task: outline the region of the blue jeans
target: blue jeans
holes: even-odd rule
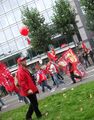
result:
[[[2,106],[5,105],[1,98],[0,97],[0,102]]]
[[[60,83],[65,83],[60,79],[58,78],[58,74],[57,73],[53,73],[53,77],[56,85],[58,88]]]
[[[46,79],[44,82],[43,80],[41,84],[42,90],[44,93],[45,91],[45,87],[47,87],[50,91],[51,89],[52,88],[48,85]]]

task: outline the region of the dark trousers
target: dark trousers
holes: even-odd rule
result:
[[[37,99],[36,94],[31,94],[26,97],[29,99],[30,103],[30,105],[26,115],[26,120],[30,120],[28,119],[32,120],[32,115],[34,111],[37,117],[38,118],[42,116],[40,111],[38,107],[38,103]]]
[[[64,80],[64,78],[58,73],[57,72],[57,77],[60,79]]]
[[[45,92],[45,87],[47,87],[50,91],[51,89],[52,88],[48,85],[46,80],[41,83],[42,91]]]
[[[0,103],[3,105],[1,106],[5,105],[1,98],[0,97]]]
[[[25,102],[27,105],[29,103],[26,97],[24,97],[19,94],[17,94],[19,101],[21,100]]]
[[[51,74],[51,78],[53,82],[53,85],[57,85],[56,84],[52,75]]]
[[[73,82],[73,83],[77,83],[76,82],[75,78],[81,79],[82,77],[74,74],[74,72],[70,72],[70,76]]]

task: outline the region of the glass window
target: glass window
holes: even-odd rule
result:
[[[13,33],[14,37],[16,37],[20,35],[20,33],[17,25],[13,26],[11,26],[11,29]]]
[[[48,12],[43,12],[42,15],[43,15],[45,19],[45,23],[49,23],[50,21],[49,17],[47,13]]]
[[[0,18],[0,22],[3,28],[8,26],[9,24],[5,15],[2,15]]]
[[[57,0],[52,0],[53,2],[53,7],[55,5],[55,1]]]
[[[10,0],[11,7],[14,8],[18,7],[18,5],[17,0]]]
[[[13,36],[12,32],[10,28],[6,29],[4,31],[7,38],[7,40],[9,40],[13,38]]]
[[[8,19],[9,24],[11,24],[15,23],[15,20],[13,12],[9,12],[6,14]]]
[[[44,3],[46,7],[46,9],[52,7],[52,0],[43,0]]]
[[[20,22],[17,24],[19,29],[20,29],[25,25],[21,22]]]
[[[13,53],[17,51],[17,46],[15,41],[13,40],[11,41],[9,41],[9,46],[12,54]]]
[[[18,49],[19,50],[20,50],[24,48],[25,48],[24,42],[23,42],[22,38],[18,38],[16,41],[16,42]]]
[[[36,8],[36,5],[34,1],[32,2],[31,2],[28,4],[28,8],[31,9],[32,8]]]
[[[6,38],[3,32],[4,31],[0,31],[0,43],[2,43],[6,41]]]
[[[0,57],[4,56],[3,55],[3,51],[1,45],[0,47]]]
[[[8,0],[7,0],[3,2],[3,6],[5,11],[6,12],[11,10],[11,7]]]
[[[25,4],[25,0],[17,0],[19,5],[20,5],[20,6]]]
[[[13,11],[16,21],[20,21],[21,19],[21,12],[19,8],[18,8]]]
[[[5,55],[6,56],[10,54],[11,52],[8,44],[7,43],[3,45],[2,48]]]
[[[0,5],[0,15],[4,13],[4,10],[1,3]]]
[[[46,9],[45,8],[45,7],[42,0],[35,0],[37,7],[37,8],[40,12]]]
[[[24,39],[25,48],[26,47],[30,46],[28,44],[28,43],[27,39]]]
[[[28,2],[33,1],[31,0],[25,0]]]
[[[47,11],[47,12],[49,16],[50,21],[52,22],[52,19],[51,21],[53,14],[53,10],[51,9]]]

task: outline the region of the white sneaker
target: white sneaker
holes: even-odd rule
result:
[[[7,105],[3,105],[2,108],[7,108]]]
[[[53,89],[50,91],[51,93],[55,91],[55,89]]]
[[[22,100],[18,100],[19,103],[22,103],[24,101]]]

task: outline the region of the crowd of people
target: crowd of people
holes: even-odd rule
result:
[[[57,88],[61,85],[59,84],[65,84],[64,79],[64,77],[60,74],[60,70],[61,70],[59,66],[56,61],[53,60],[49,57],[48,56],[49,60],[43,69],[42,65],[38,62],[36,63],[35,68],[35,72],[33,75],[31,72],[28,68],[26,63],[26,59],[21,57],[17,60],[18,65],[18,69],[16,73],[15,72],[14,82],[16,90],[15,89],[17,95],[19,99],[19,101],[23,101],[27,104],[28,103],[30,104],[26,115],[26,120],[32,120],[32,115],[34,111],[37,117],[38,118],[42,117],[42,114],[39,109],[38,104],[36,93],[37,95],[39,92],[37,85],[40,85],[43,93],[44,92],[46,91],[45,86],[49,91],[53,92],[53,89],[54,87]],[[84,51],[78,52],[78,56],[81,63],[86,67],[90,66],[91,64],[89,60],[89,58],[90,56],[93,64],[94,62],[94,56],[92,51],[87,52],[83,50]],[[72,63],[70,61],[67,66],[67,68],[70,73],[70,77],[74,84],[75,82],[76,84],[76,79],[80,79],[81,82],[82,80],[82,76],[78,75],[77,76],[74,72],[74,68]],[[48,83],[48,79],[51,79],[53,84],[53,86],[52,86]],[[4,105],[0,97],[0,101],[3,107],[3,105]],[[28,97],[28,101],[27,99]],[[0,108],[1,110],[1,106]]]

